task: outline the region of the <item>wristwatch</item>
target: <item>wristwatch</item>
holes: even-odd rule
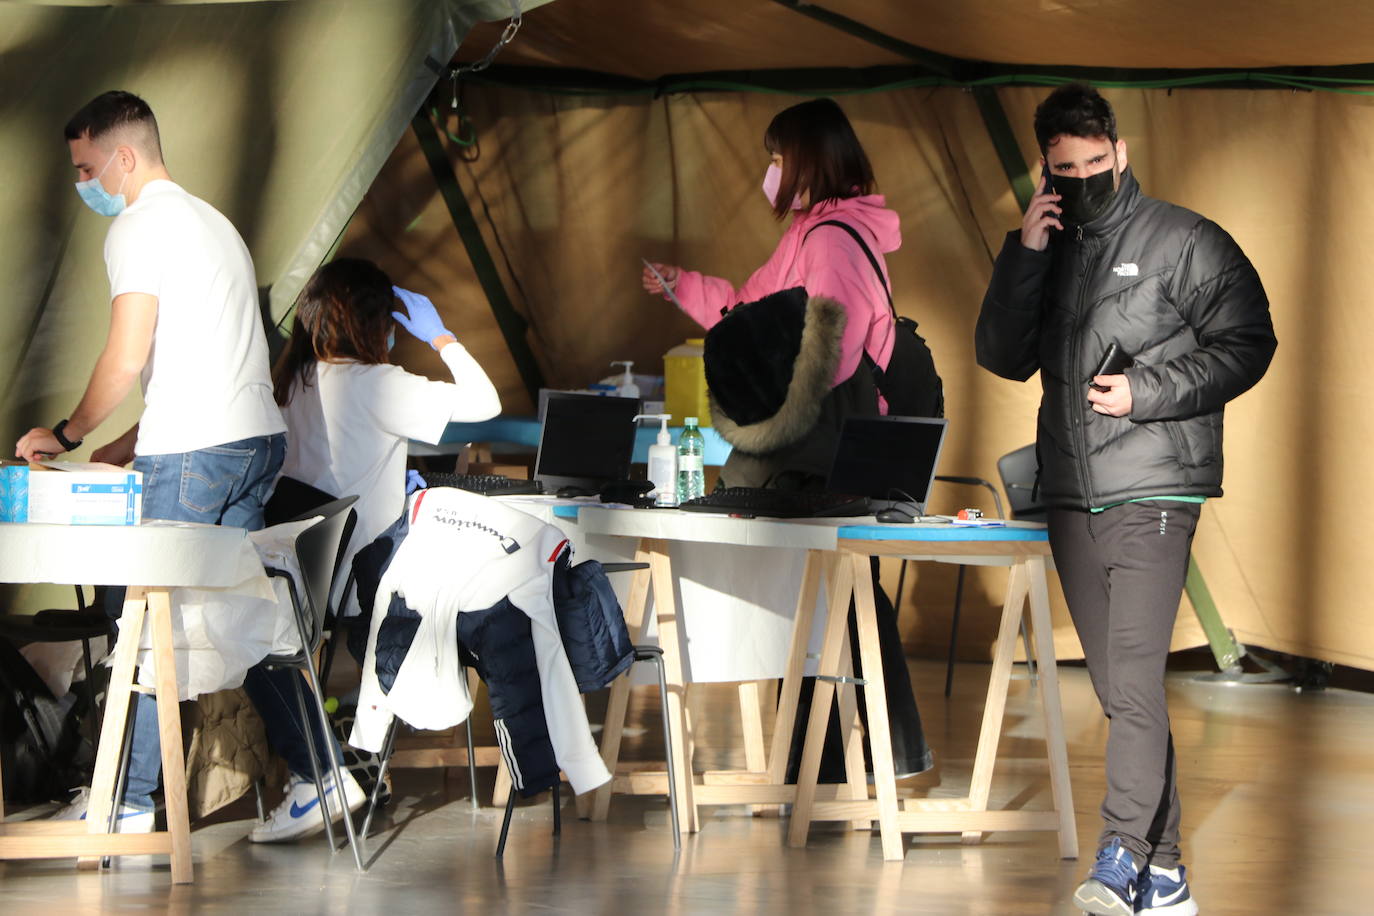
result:
[[[52,433],[64,450],[68,452],[73,451],[81,446],[84,440],[71,441],[63,434],[68,421],[67,419],[63,419],[56,424],[52,429]]]

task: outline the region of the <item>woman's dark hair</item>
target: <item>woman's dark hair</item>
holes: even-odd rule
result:
[[[765,132],[764,144],[769,153],[777,153],[783,157],[782,177],[773,211],[779,221],[791,211],[791,203],[798,194],[808,192],[811,207],[825,200],[850,198],[873,193],[876,185],[871,165],[844,112],[831,98],[820,98],[789,107],[776,115]]]
[[[309,384],[309,371],[317,361],[350,361],[362,364],[388,363],[387,336],[394,323],[391,313],[396,306],[391,278],[371,261],[353,258],[341,258],[318,268],[297,299],[295,319],[291,335],[273,370],[274,396],[278,405],[285,406],[289,402],[292,384],[299,378],[303,384]]]
[[[1105,137],[1114,144],[1118,139],[1116,119],[1111,105],[1092,87],[1083,83],[1070,83],[1056,89],[1040,103],[1035,112],[1034,125],[1037,140],[1042,156],[1046,153],[1050,141],[1059,136],[1066,135],[1083,138]]]

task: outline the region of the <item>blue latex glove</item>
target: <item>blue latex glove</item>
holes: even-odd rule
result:
[[[417,470],[412,469],[408,469],[406,476],[406,494],[408,495],[418,489],[424,489],[428,487],[427,483]]]
[[[394,286],[393,291],[405,307],[408,314],[400,312],[392,312],[392,317],[413,336],[433,346],[433,339],[445,335],[454,336],[445,326],[428,297]]]

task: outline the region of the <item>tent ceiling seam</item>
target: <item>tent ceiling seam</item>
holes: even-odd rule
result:
[[[934,75],[915,66],[887,66],[863,68],[789,68],[765,70],[739,70],[670,74],[649,80],[605,72],[570,68],[506,65],[496,65],[479,76],[468,76],[468,82],[572,95],[646,94],[655,96],[689,91],[756,91],[801,94],[838,95],[917,88],[975,88],[995,86],[1054,86],[1078,80],[1104,88],[1170,89],[1282,89],[1374,95],[1374,63],[1330,67],[1271,68],[1248,70],[1196,70],[1020,67],[986,64],[981,76],[964,80]]]

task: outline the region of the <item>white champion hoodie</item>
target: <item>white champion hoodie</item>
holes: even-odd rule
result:
[[[556,622],[551,589],[553,562],[569,547],[563,532],[529,515],[482,496],[450,487],[418,491],[407,500],[410,528],[381,579],[375,599],[356,718],[349,743],[364,750],[379,751],[394,715],[416,728],[438,731],[464,721],[473,706],[457,655],[457,614],[489,608],[504,597],[529,616],[548,731],[555,757],[576,793],[581,794],[608,782],[610,776],[592,739],[586,716]],[[383,694],[375,673],[376,640],[394,593],[422,617],[419,628],[389,693]]]

